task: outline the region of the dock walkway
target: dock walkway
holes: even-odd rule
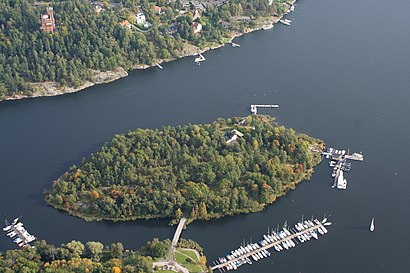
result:
[[[251,113],[253,114],[257,114],[257,109],[260,108],[275,108],[275,109],[279,108],[279,105],[275,104],[272,104],[268,105],[251,105]]]
[[[181,218],[175,233],[173,238],[172,241],[172,246],[175,247],[176,247],[178,242],[184,226],[186,221],[187,221],[187,218],[183,218],[185,217]]]
[[[297,239],[300,235],[309,233],[323,227],[323,223],[320,223],[296,233],[294,233],[288,236],[283,239],[276,241],[272,243],[269,243],[257,249],[243,254],[238,257],[216,265],[211,268],[213,270],[218,269],[222,269],[228,266],[228,264],[234,263],[252,256],[253,254],[257,254],[263,250],[267,250],[274,247],[274,246],[279,245],[286,241]]]

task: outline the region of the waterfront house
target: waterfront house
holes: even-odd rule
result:
[[[195,33],[200,33],[202,29],[202,24],[201,24],[197,22],[193,22],[192,25],[194,34]]]

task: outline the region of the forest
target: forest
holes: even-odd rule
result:
[[[125,134],[117,135],[98,151],[83,159],[80,166],[73,165],[58,179],[54,181],[51,189],[46,192],[46,200],[52,206],[88,220],[104,220],[119,221],[139,219],[162,218],[179,219],[184,215],[191,220],[217,218],[225,215],[261,211],[266,205],[274,202],[278,197],[295,188],[296,183],[310,178],[313,168],[321,159],[320,153],[312,152],[312,147],[323,148],[323,142],[279,125],[270,116],[254,115],[245,118],[237,118],[219,119],[211,124],[199,124],[179,126],[167,126],[161,129],[139,129]]]
[[[0,272],[7,273],[65,273],[78,272],[101,273],[149,273],[153,272],[153,259],[163,258],[167,255],[170,244],[170,240],[161,241],[154,239],[136,251],[124,250],[122,243],[115,243],[105,246],[99,242],[88,242],[84,244],[79,241],[72,241],[59,247],[49,244],[43,240],[35,242],[34,247],[27,247],[17,250],[9,250],[4,253],[0,253]]]
[[[104,10],[96,13],[90,1],[80,0],[52,1],[56,27],[54,33],[48,33],[41,30],[41,15],[45,14],[47,2],[34,6],[34,0],[1,0],[0,8],[0,100],[18,95],[31,95],[38,88],[34,83],[54,82],[62,86],[78,87],[86,81],[92,81],[95,73],[99,71],[111,71],[121,67],[128,71],[139,65],[151,65],[160,59],[178,58],[187,43],[202,47],[209,43],[223,43],[227,34],[233,31],[242,31],[253,24],[253,20],[261,16],[268,16],[275,12],[282,12],[287,8],[283,0],[275,0],[271,6],[268,0],[236,0],[228,1],[221,6],[210,6],[197,18],[193,17],[193,10],[181,14],[181,1],[123,0],[116,2],[104,2]],[[147,28],[135,25],[135,16],[141,9],[152,26]],[[192,26],[193,20],[200,22],[203,26],[201,33],[194,33]],[[126,19],[136,27],[130,29],[118,24]],[[252,16],[251,20],[238,22],[235,17],[241,15]],[[155,4],[163,8],[159,15],[151,9]]]

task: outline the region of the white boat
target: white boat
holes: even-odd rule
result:
[[[9,233],[8,232],[7,236],[12,238],[13,237],[17,235],[17,233],[13,231]]]
[[[25,246],[25,242],[22,242],[18,243],[18,246],[21,247]]]
[[[279,22],[285,25],[289,26],[292,24],[289,22],[285,20],[287,19],[282,19],[280,20],[279,21]]]
[[[290,12],[293,12],[295,10],[295,6],[293,5],[291,5],[290,10],[289,8]]]
[[[3,228],[3,232],[4,231],[6,232],[10,230],[12,226],[10,225],[8,226]]]
[[[327,222],[322,225],[326,226],[329,226],[333,223],[329,222]]]
[[[370,231],[373,232],[375,228],[374,223],[374,218],[373,216],[370,227]]]

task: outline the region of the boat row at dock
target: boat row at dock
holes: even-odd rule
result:
[[[285,226],[280,230],[272,230],[266,234],[263,235],[263,239],[257,243],[249,243],[231,251],[226,255],[215,261],[212,270],[218,269],[221,272],[232,270],[235,270],[239,267],[245,264],[252,264],[264,258],[271,256],[271,252],[267,249],[274,249],[276,252],[280,252],[284,250],[288,250],[300,243],[304,243],[312,239],[319,239],[319,235],[324,235],[329,232],[326,227],[332,224],[325,217],[321,222],[317,219],[307,220],[299,222],[292,227]]]
[[[3,228],[3,231],[7,233],[5,234],[12,239],[14,243],[15,243],[20,247],[31,246],[28,244],[36,240],[36,237],[32,235],[23,227],[23,223],[19,221],[19,218],[15,218],[11,224],[8,224],[6,220],[6,227]]]
[[[351,171],[351,163],[346,161],[349,160],[362,161],[365,159],[361,153],[356,153],[350,154],[344,150],[339,150],[332,148],[327,148],[327,150],[321,153],[328,159],[330,159],[329,166],[333,168],[331,176],[334,178],[334,182],[332,188],[335,188],[343,190],[347,189],[347,180],[344,176],[345,171],[347,173]]]

